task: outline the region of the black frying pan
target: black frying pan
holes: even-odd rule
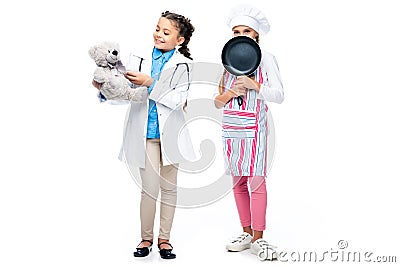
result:
[[[223,48],[221,56],[222,62],[226,70],[230,73],[237,76],[248,76],[254,73],[254,72],[258,67],[261,61],[261,50],[257,42],[250,38],[246,36],[238,36],[231,39],[227,42]]]

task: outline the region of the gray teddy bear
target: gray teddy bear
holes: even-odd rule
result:
[[[96,62],[97,67],[94,73],[94,80],[102,85],[100,91],[101,94],[108,100],[126,100],[138,102],[142,102],[147,99],[148,93],[147,87],[143,86],[135,88],[131,87],[131,83],[125,76],[126,69],[125,68],[120,60],[120,50],[118,44],[111,42],[104,42],[90,48],[89,53],[90,57]]]

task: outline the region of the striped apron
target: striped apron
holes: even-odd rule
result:
[[[268,108],[266,104],[263,100],[257,98],[257,94],[256,90],[247,90],[247,94],[243,98],[243,102],[240,107],[237,100],[238,99],[234,98],[224,106],[222,125],[222,138],[223,142],[224,158],[226,173],[235,176],[266,176],[267,170],[267,114]],[[237,77],[225,71],[224,78],[224,91],[232,89]],[[255,80],[260,83],[264,82],[260,66],[255,73]]]

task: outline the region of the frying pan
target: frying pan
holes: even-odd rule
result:
[[[221,55],[222,62],[226,70],[230,73],[237,76],[248,76],[254,73],[254,72],[258,67],[261,61],[261,50],[257,42],[250,38],[246,36],[239,36],[231,38],[224,46]]]

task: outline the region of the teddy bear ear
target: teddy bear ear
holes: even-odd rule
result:
[[[91,58],[94,59],[96,52],[98,48],[97,46],[94,46],[90,48],[89,51],[88,51]]]

